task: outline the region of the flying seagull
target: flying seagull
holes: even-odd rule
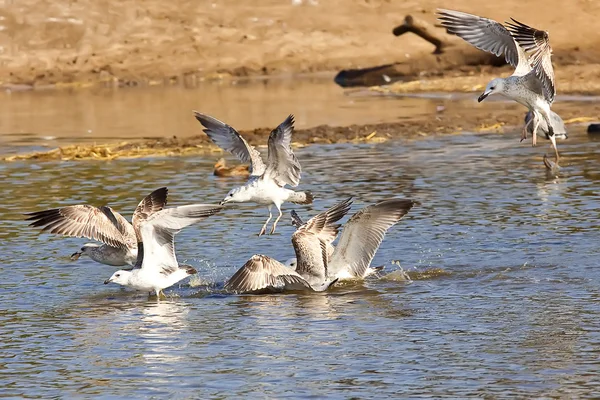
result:
[[[300,226],[292,236],[292,242],[298,261],[295,268],[291,268],[267,256],[261,255],[254,255],[228,280],[225,286],[226,290],[242,293],[266,292],[288,290],[301,290],[324,291],[335,283],[336,279],[330,279],[327,268],[328,252],[330,246],[337,236],[340,225],[335,223],[347,214],[351,205],[351,198],[319,214]]]
[[[536,146],[536,137],[541,121],[545,121],[548,128],[548,135],[556,155],[557,165],[559,158],[550,108],[555,98],[556,92],[554,72],[551,61],[552,50],[549,41],[549,36],[547,32],[532,28],[514,19],[505,26],[493,20],[458,11],[439,9],[438,13],[441,23],[449,33],[457,35],[478,49],[489,52],[497,56],[504,54],[506,61],[516,68],[512,75],[506,78],[496,78],[488,83],[485,90],[478,99],[479,103],[490,95],[498,93],[525,106],[534,114],[532,140],[532,145]],[[526,134],[526,126],[523,131],[522,139]]]
[[[103,284],[115,283],[141,291],[147,291],[160,297],[162,290],[175,284],[188,276],[196,273],[195,269],[189,266],[179,266],[175,254],[174,237],[181,229],[221,211],[222,205],[197,204],[157,210],[152,201],[146,201],[147,197],[136,209],[134,213],[134,224],[139,230],[141,241],[138,245],[138,256],[133,270],[118,270]]]
[[[72,254],[71,259],[76,260],[82,255],[87,255],[94,261],[104,264],[114,266],[134,265],[138,254],[136,229],[134,229],[136,215],[134,214],[134,224],[129,223],[122,215],[107,206],[96,207],[86,204],[69,206],[25,214],[29,216],[26,220],[33,221],[29,226],[42,227],[42,232],[46,232],[74,237],[84,237],[102,242],[104,244],[89,243],[84,245],[79,252]],[[168,189],[164,187],[154,191],[141,202],[150,201],[151,210],[155,212],[160,210],[166,205]]]
[[[294,118],[291,114],[286,120],[270,133],[268,141],[268,155],[266,165],[263,161],[259,152],[252,146],[232,127],[210,116],[194,111],[194,117],[205,127],[204,131],[215,144],[239,158],[243,162],[250,162],[251,173],[247,183],[243,186],[232,189],[220,204],[232,202],[253,202],[268,205],[269,217],[260,231],[259,236],[265,234],[267,226],[272,217],[271,209],[274,204],[279,213],[272,226],[271,235],[275,232],[276,226],[282,215],[281,205],[286,201],[298,204],[312,204],[313,196],[310,191],[298,192],[285,188],[286,184],[294,188],[300,183],[301,171],[300,164],[291,148],[291,141],[293,129]]]

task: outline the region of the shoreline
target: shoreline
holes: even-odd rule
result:
[[[343,126],[322,125],[306,129],[295,129],[293,147],[304,147],[316,144],[368,143],[380,143],[390,140],[416,140],[436,135],[471,133],[515,133],[515,141],[526,111],[519,113],[509,110],[465,110],[464,112],[438,113],[436,118],[423,118],[411,121]],[[213,154],[218,158],[227,153],[213,144],[204,133],[187,138],[162,138],[107,142],[103,144],[76,144],[63,146],[46,151],[19,153],[1,157],[0,160],[7,162],[24,161],[83,161],[87,160],[108,161],[119,159],[131,159],[149,157],[175,157],[207,154]],[[251,130],[243,130],[239,133],[251,144],[260,149],[266,147],[265,142],[272,128],[259,128]],[[583,116],[576,110],[570,109],[560,113],[566,124],[581,123],[597,121],[597,117]]]

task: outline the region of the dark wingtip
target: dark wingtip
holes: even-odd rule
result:
[[[193,275],[197,273],[197,270],[193,267],[189,265],[185,264],[180,264],[179,266],[180,268],[184,268],[187,274],[189,275]]]
[[[168,189],[167,187],[162,187],[158,189],[157,189],[150,194],[152,201],[157,203],[161,205],[163,209],[167,205]]]
[[[297,214],[295,210],[292,210],[291,212],[292,224],[294,227],[298,228],[303,225],[303,222],[300,216]]]
[[[306,200],[301,204],[312,204],[314,200],[314,196],[311,191],[305,191]]]
[[[286,118],[287,119],[283,122],[289,124],[293,129],[293,126],[295,122],[295,116],[292,114],[291,114]]]
[[[206,114],[201,113],[197,111],[193,110],[194,117],[196,118],[205,129],[203,131],[207,134],[211,129],[214,130],[225,127],[230,127],[227,124],[213,117]]]

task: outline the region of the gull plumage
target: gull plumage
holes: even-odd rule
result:
[[[85,244],[80,251],[72,254],[71,258],[75,260],[85,254],[95,261],[104,264],[114,266],[134,265],[137,258],[138,250],[137,246],[138,242],[136,230],[132,224],[120,214],[107,206],[96,207],[84,204],[63,207],[25,214],[33,227],[42,227],[42,232],[57,234],[74,237],[83,237],[99,241],[102,245],[91,243]],[[166,205],[168,190],[164,187],[154,191],[149,197],[156,202],[153,211],[157,211]]]
[[[140,234],[140,243],[138,243],[138,256],[133,270],[118,270],[108,279],[104,283],[115,283],[141,291],[148,291],[159,296],[162,290],[175,284],[190,275],[196,273],[195,269],[189,266],[180,266],[176,258],[174,244],[174,236],[183,228],[221,211],[222,205],[198,204],[188,205],[165,209],[164,205],[157,211],[156,203],[150,195],[139,204],[134,213],[134,225]]]
[[[340,239],[335,247],[327,247],[326,256],[328,279],[349,280],[364,279],[378,270],[370,266],[373,258],[380,246],[388,230],[402,219],[414,205],[413,200],[401,199],[390,199],[365,207],[357,212],[344,224]],[[292,216],[295,225],[302,224],[301,219],[296,215]],[[302,256],[297,253],[297,266],[302,263]],[[316,246],[312,246],[313,251],[316,251]]]
[[[253,202],[268,205],[269,217],[260,231],[259,236],[263,235],[272,216],[271,210],[273,205],[277,208],[279,214],[274,222],[270,234],[274,233],[278,222],[282,216],[281,205],[287,201],[298,204],[312,204],[313,196],[310,191],[296,192],[284,186],[297,187],[300,181],[301,173],[300,164],[291,148],[294,118],[291,114],[286,120],[270,133],[268,141],[268,155],[266,165],[263,161],[259,152],[252,146],[232,127],[210,116],[194,111],[194,117],[205,127],[204,131],[215,144],[236,156],[241,162],[250,162],[250,177],[245,185],[232,189],[220,204],[232,202]]]
[[[292,223],[298,228],[292,236],[292,242],[296,255],[295,261],[290,259],[291,266],[287,266],[269,257],[262,255],[255,255],[230,278],[224,287],[228,290],[242,293],[278,290],[293,290],[308,289],[314,291],[323,291],[339,280],[353,280],[362,279],[374,273],[377,269],[371,268],[370,264],[386,233],[392,226],[399,222],[414,205],[413,200],[397,199],[387,200],[365,207],[353,215],[344,226],[337,247],[332,244],[337,237],[341,226],[338,221],[344,217],[350,209],[353,200],[347,199],[322,212],[305,222],[294,212],[292,212]]]
[[[351,203],[351,198],[317,215],[299,226],[291,239],[298,261],[295,268],[291,268],[267,256],[258,254],[251,257],[226,283],[225,289],[240,293],[247,293],[267,291],[298,290],[324,291],[337,281],[334,279],[330,279],[327,268],[328,254],[331,244],[337,236],[340,225],[335,223],[348,213]]]
[[[478,49],[489,52],[497,56],[504,55],[506,62],[516,68],[511,76],[504,78],[496,78],[489,82],[478,101],[482,101],[490,95],[498,93],[525,106],[534,114],[532,134],[532,145],[535,146],[538,129],[542,120],[546,122],[549,138],[556,155],[556,163],[559,159],[550,108],[555,98],[556,92],[554,73],[551,60],[552,51],[549,41],[549,36],[547,32],[532,28],[514,19],[505,26],[493,20],[458,11],[438,9],[438,17],[442,25],[447,29],[448,33],[455,34]],[[526,136],[527,125],[523,131],[522,138]]]

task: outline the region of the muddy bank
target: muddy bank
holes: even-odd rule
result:
[[[447,113],[442,110],[430,118],[400,122],[335,127],[323,125],[308,129],[298,129],[294,131],[294,146],[299,147],[313,144],[356,143],[377,143],[399,138],[407,140],[416,139],[435,134],[449,134],[465,132],[493,132],[504,133],[515,132],[522,126],[524,113],[508,110],[492,111],[467,109],[463,111]],[[214,145],[204,133],[190,138],[170,138],[111,143],[100,145],[73,145],[60,147],[49,151],[27,153],[8,156],[1,159],[7,161],[34,160],[41,161],[72,160],[108,160],[147,157],[187,156],[201,154],[218,159],[224,152]],[[561,110],[561,115],[567,124],[595,121],[600,113],[600,105],[587,108],[588,116],[582,116],[580,109],[569,109]],[[265,150],[268,136],[271,131],[268,127],[240,132],[249,143]]]
[[[1,3],[0,13],[0,85],[17,89],[54,85],[63,86],[162,84],[176,82],[192,85],[203,79],[219,79],[223,77],[306,73],[398,64],[415,76],[434,76],[452,71],[463,73],[478,72],[460,60],[448,61],[431,55],[433,45],[411,34],[396,38],[391,30],[400,23],[406,14],[413,14],[433,23],[436,6],[459,9],[503,21],[512,16],[550,33],[557,67],[600,63],[600,39],[597,34],[597,17],[600,13],[600,1],[574,0],[567,5],[559,0],[480,2],[469,0],[396,2],[384,0],[306,0],[302,1],[258,0],[250,4],[220,0],[207,2],[146,0],[142,2],[131,0],[117,2],[84,0],[47,2],[40,0],[21,0]]]

